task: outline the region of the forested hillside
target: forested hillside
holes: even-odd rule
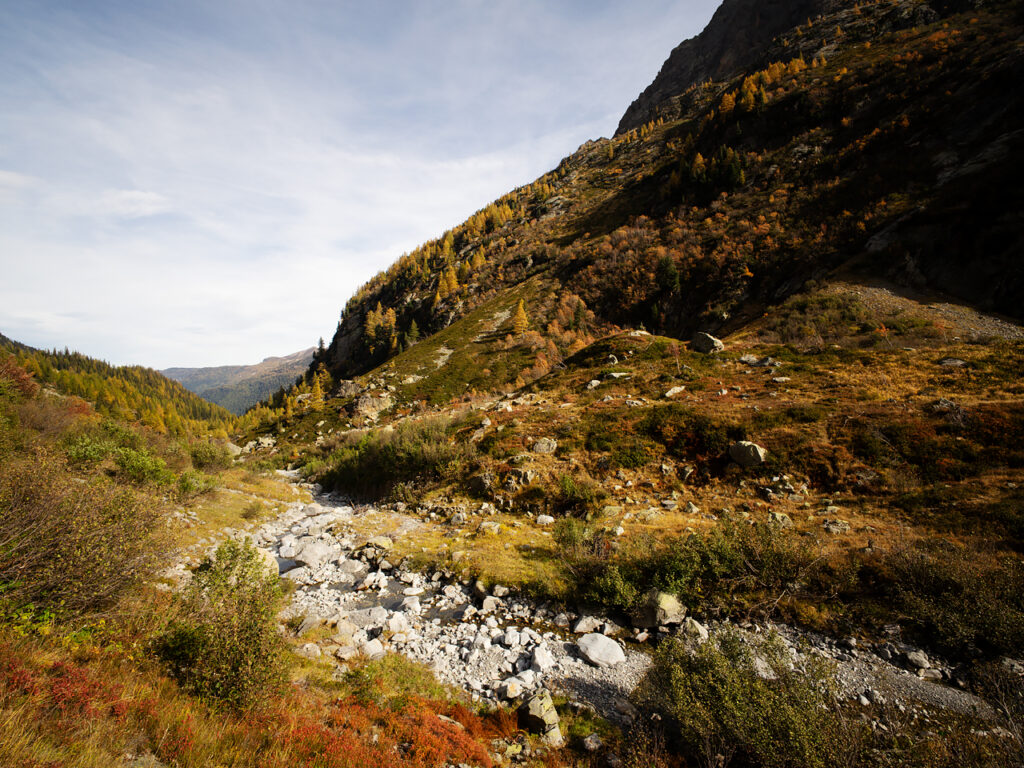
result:
[[[0,350],[6,350],[41,383],[64,395],[81,398],[101,413],[121,420],[140,423],[158,432],[175,436],[202,435],[214,432],[225,438],[233,424],[234,416],[224,409],[199,397],[155,370],[139,366],[114,366],[77,352],[36,350],[0,336]]]

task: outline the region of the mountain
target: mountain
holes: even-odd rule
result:
[[[405,553],[438,568],[574,603],[579,614],[603,609],[622,622],[634,621],[651,590],[671,593],[700,621],[758,616],[883,646],[891,636],[914,641],[949,663],[1020,656],[1024,611],[1020,554],[1024,549],[1024,417],[1017,374],[1024,362],[1021,184],[1024,152],[1020,3],[996,2],[962,11],[960,5],[888,0],[813,6],[820,13],[795,21],[775,5],[727,3],[704,35],[674,51],[641,111],[648,120],[611,138],[588,142],[535,182],[510,192],[377,275],[349,299],[330,345],[287,396],[252,415],[252,459],[296,467],[329,491],[370,501],[401,530],[416,530]],[[731,23],[744,30],[737,44],[722,31]]]
[[[918,289],[940,290],[989,310],[1020,318],[1024,276],[1020,263],[1022,143],[1021,55],[1012,41],[1019,11],[1013,3],[996,4],[984,15],[943,13],[915,0],[837,5],[833,11],[807,19],[801,11],[799,27],[784,29],[793,16],[771,3],[741,22],[734,18],[752,3],[727,2],[703,34],[676,49],[641,103],[652,120],[609,139],[588,142],[540,179],[491,203],[462,224],[410,253],[365,285],[349,300],[324,359],[335,378],[365,373],[413,343],[476,315],[478,330],[461,332],[469,339],[501,340],[520,299],[542,340],[544,361],[552,365],[588,336],[628,324],[686,339],[697,330],[728,332],[789,296],[805,282],[846,264]],[[536,362],[536,350],[514,365],[466,364],[470,389],[512,383]],[[725,79],[707,81],[704,65],[724,44],[728,58]],[[735,20],[751,43],[737,46],[726,33]],[[635,124],[636,105],[624,116],[625,125]],[[833,4],[818,3],[811,10],[827,11]],[[1006,29],[985,25],[998,17]]]
[[[199,397],[155,370],[140,366],[113,366],[107,363],[67,349],[48,351],[33,348],[0,335],[0,354],[7,352],[40,383],[61,395],[81,398],[91,404],[99,412],[123,421],[140,423],[156,432],[180,436],[199,436],[214,432],[223,433],[233,425],[234,419],[228,411]]]
[[[195,368],[176,367],[160,371],[166,376],[181,383],[188,389],[204,398],[225,408],[239,416],[253,405],[268,398],[282,386],[288,386],[304,373],[312,360],[315,347],[284,356],[265,358],[261,363],[245,366],[226,366]]]
[[[660,117],[680,117],[679,106],[671,101],[692,86],[711,80],[725,80],[760,62],[765,55],[768,45],[776,36],[793,28],[805,20],[817,16],[840,5],[839,0],[725,0],[715,13],[707,27],[696,37],[683,42],[673,50],[655,79],[628,108],[620,121],[615,135],[621,135]]]

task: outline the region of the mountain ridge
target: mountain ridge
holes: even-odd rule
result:
[[[191,391],[239,415],[253,405],[267,398],[281,387],[289,385],[304,372],[314,357],[315,346],[287,355],[266,357],[261,362],[250,365],[198,367],[171,367],[160,371],[166,376],[180,383]]]

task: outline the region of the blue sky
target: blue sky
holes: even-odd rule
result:
[[[653,78],[674,45],[702,30],[716,7],[714,0],[603,2],[432,0],[353,2],[346,0],[133,0],[125,2],[0,0],[0,333],[37,347],[72,347],[108,361],[161,367],[251,363],[330,339],[342,307],[357,287],[404,252],[452,227],[496,197],[543,174],[587,139],[611,135],[624,109]]]

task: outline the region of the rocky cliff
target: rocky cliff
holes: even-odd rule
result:
[[[616,130],[616,135],[623,134],[659,116],[659,108],[671,111],[670,100],[693,85],[708,80],[722,80],[758,62],[771,40],[807,19],[839,6],[841,0],[725,0],[715,13],[707,27],[697,36],[683,42],[674,49],[653,81],[627,109]]]

